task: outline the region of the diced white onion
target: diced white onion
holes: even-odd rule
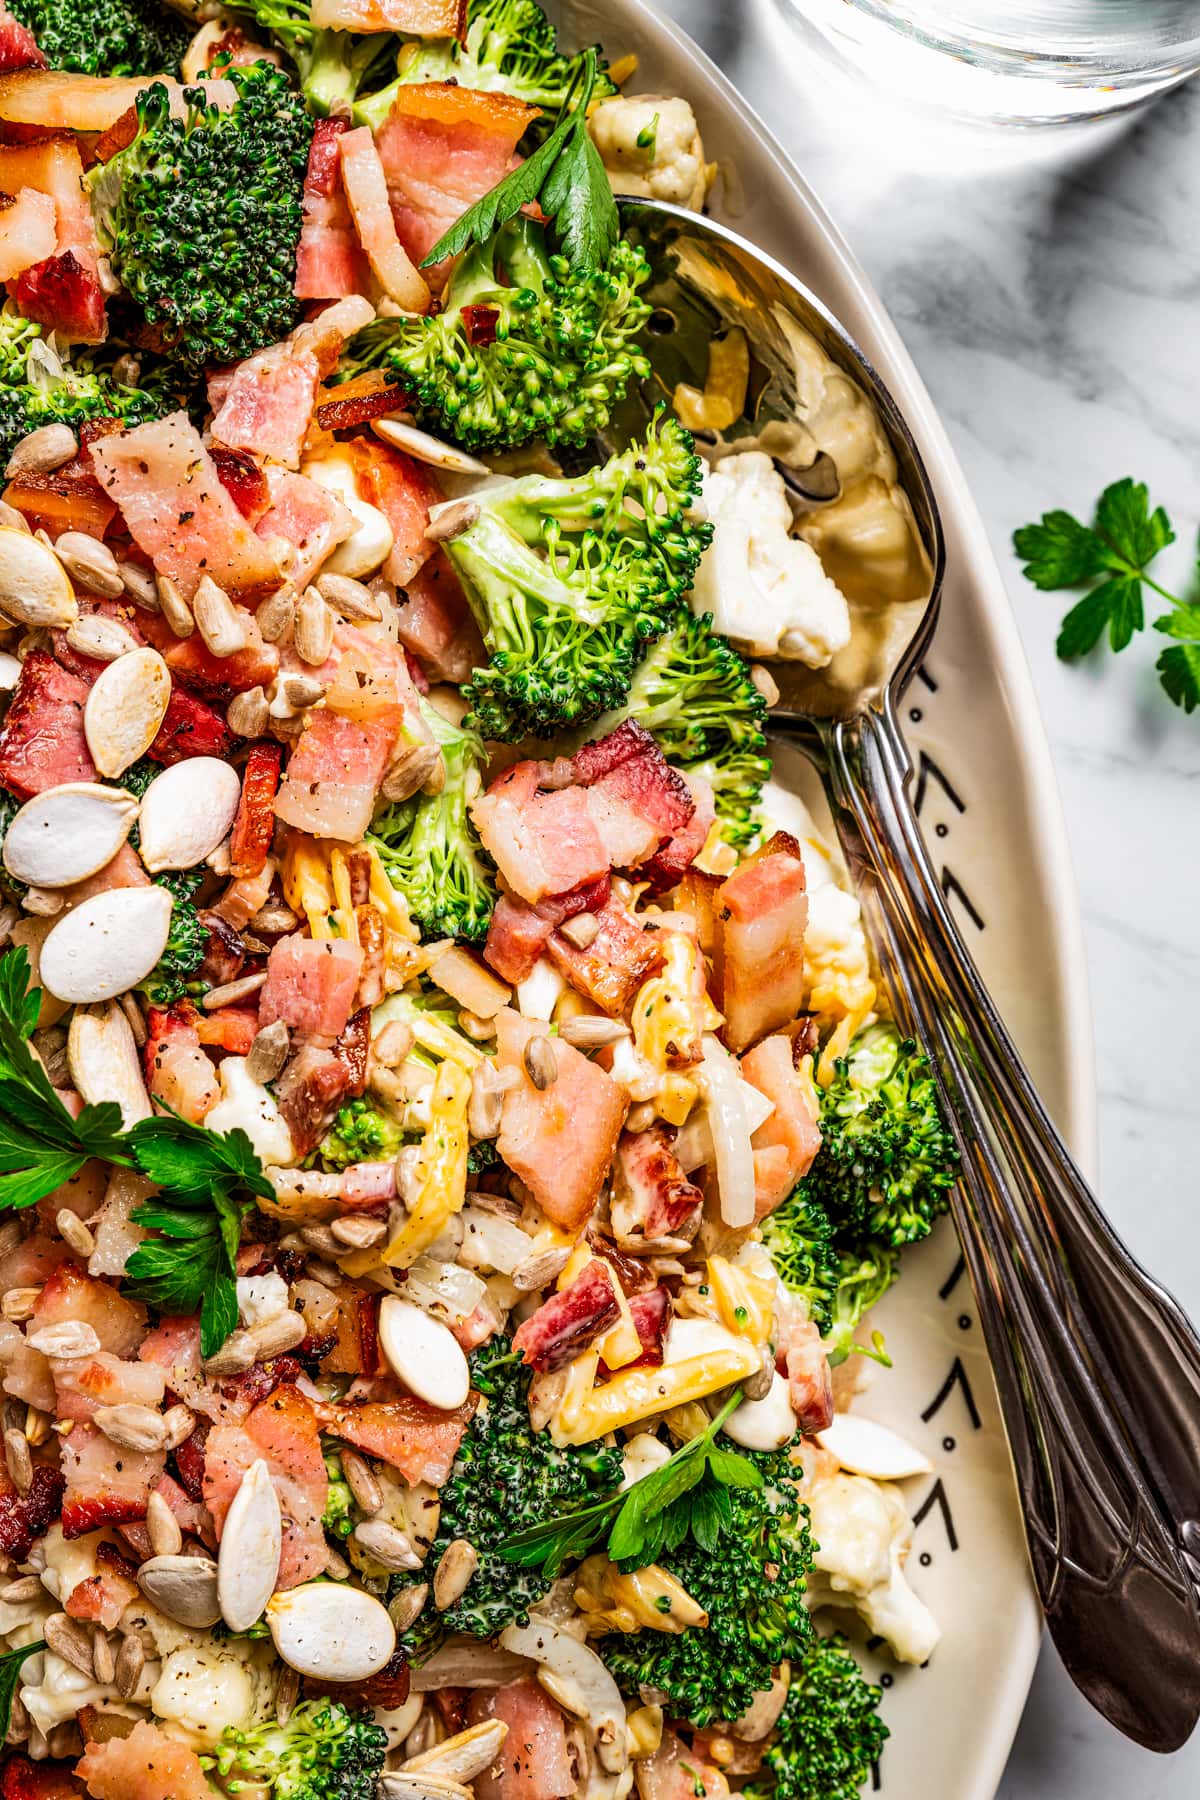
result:
[[[755,1214],[755,1179],[749,1114],[745,1095],[747,1086],[741,1079],[734,1060],[714,1036],[706,1035],[703,1041],[703,1057],[699,1080],[706,1100],[706,1115],[713,1143],[721,1216],[731,1230],[753,1225]]]

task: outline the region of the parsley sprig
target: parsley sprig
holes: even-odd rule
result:
[[[763,1474],[748,1458],[715,1442],[718,1432],[743,1398],[739,1387],[729,1395],[704,1432],[676,1451],[666,1463],[621,1492],[527,1528],[503,1541],[497,1548],[505,1559],[527,1567],[544,1566],[555,1578],[565,1565],[580,1560],[605,1539],[609,1557],[626,1570],[644,1567],[679,1545],[691,1533],[706,1552],[715,1553],[720,1533],[733,1525],[728,1489],[762,1487]]]
[[[242,1221],[254,1195],[268,1199],[273,1192],[248,1136],[239,1129],[222,1135],[172,1115],[141,1120],[126,1132],[116,1103],[86,1104],[76,1119],[68,1112],[30,1043],[39,1012],[42,991],[29,987],[29,957],[23,946],[0,957],[0,1209],[28,1208],[72,1178],[90,1158],[137,1170],[162,1191],[132,1211],[133,1221],[161,1235],[141,1243],[126,1264],[126,1292],[168,1313],[201,1313],[201,1349],[211,1356],[237,1324],[236,1257]]]
[[[10,1726],[13,1702],[20,1680],[22,1667],[29,1658],[47,1648],[46,1640],[39,1640],[0,1656],[0,1743],[4,1740]]]
[[[1022,573],[1043,592],[1085,587],[1089,589],[1063,619],[1055,649],[1062,660],[1073,660],[1092,651],[1106,633],[1113,652],[1123,651],[1145,624],[1144,590],[1148,589],[1168,603],[1169,610],[1153,620],[1153,629],[1176,641],[1160,653],[1156,665],[1162,686],[1171,700],[1189,714],[1200,705],[1200,603],[1174,596],[1148,574],[1149,566],[1163,549],[1175,541],[1175,530],[1162,506],[1151,511],[1147,487],[1126,477],[1106,489],[1097,503],[1091,527],[1062,510],[1045,513],[1039,523],[1024,526],[1014,533],[1014,549],[1026,565]]]
[[[596,51],[585,51],[576,83],[566,99],[556,125],[542,145],[462,215],[426,256],[421,266],[427,267],[488,239],[496,228],[535,202],[550,221],[558,247],[574,268],[600,269],[605,264],[619,234],[618,212],[605,169],[587,128],[587,114],[597,76]]]

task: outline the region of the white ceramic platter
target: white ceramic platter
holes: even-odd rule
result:
[[[833,310],[875,365],[909,421],[938,495],[947,540],[948,571],[941,627],[926,666],[909,691],[904,718],[916,768],[918,811],[969,942],[1057,1121],[1086,1168],[1094,1162],[1094,1088],[1085,968],[1075,895],[1049,753],[1003,583],[949,440],[890,320],[836,228],[785,153],[711,62],[678,30],[640,0],[561,0],[558,10],[573,43],[601,41],[612,58],[634,50],[640,66],[630,91],[684,94],[694,105],[707,153],[721,170],[709,206],[714,215],[790,267]],[[901,1671],[881,1662],[891,1737],[875,1787],[891,1800],[993,1800],[1031,1679],[1040,1632],[1005,1447],[978,1320],[949,1223],[907,1261],[905,1278],[876,1312],[896,1365],[878,1375],[857,1410],[886,1419],[929,1451],[937,1473],[907,1485],[917,1525],[909,1575],[943,1625],[943,1642],[925,1670]]]

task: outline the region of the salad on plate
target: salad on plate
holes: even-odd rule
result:
[[[0,1800],[625,1800],[843,1800],[867,1782],[888,1733],[857,1648],[867,1637],[919,1665],[939,1630],[904,1573],[912,1528],[901,1480],[930,1470],[924,1454],[850,1405],[887,1350],[869,1313],[947,1205],[957,1163],[929,1065],[889,1017],[853,893],[800,799],[771,781],[768,657],[824,668],[849,649],[856,615],[910,598],[920,552],[886,437],[865,395],[800,338],[805,440],[837,466],[822,499],[796,495],[767,439],[734,438],[754,372],[741,334],[715,335],[704,388],[656,386],[648,263],[622,229],[614,192],[701,206],[713,175],[687,97],[638,94],[635,60],[567,48],[529,0],[269,0],[185,17],[142,0],[10,0],[0,13],[0,432],[0,1078]],[[653,401],[635,437],[619,425],[634,392]]]

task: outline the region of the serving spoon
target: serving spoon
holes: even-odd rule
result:
[[[1189,1737],[1200,1711],[1200,1340],[1175,1300],[1140,1268],[1112,1229],[1050,1118],[949,911],[909,797],[911,763],[898,723],[900,699],[934,638],[946,555],[936,501],[912,434],[877,373],[836,319],[802,283],[739,236],[700,215],[658,202],[622,199],[622,225],[650,260],[648,348],[655,373],[614,424],[624,436],[681,382],[704,390],[713,340],[739,329],[749,345],[749,377],[742,415],[714,435],[714,447],[771,449],[799,506],[817,509],[840,491],[836,459],[810,433],[812,342],[874,405],[910,510],[914,569],[900,569],[901,603],[882,609],[859,594],[851,651],[817,674],[790,660],[768,661],[780,695],[771,708],[771,730],[797,742],[818,769],[885,981],[905,1022],[934,1060],[963,1163],[952,1206],[986,1338],[1014,1466],[1032,1569],[1051,1635],[1073,1680],[1096,1708],[1130,1738],[1156,1751],[1173,1751]]]

